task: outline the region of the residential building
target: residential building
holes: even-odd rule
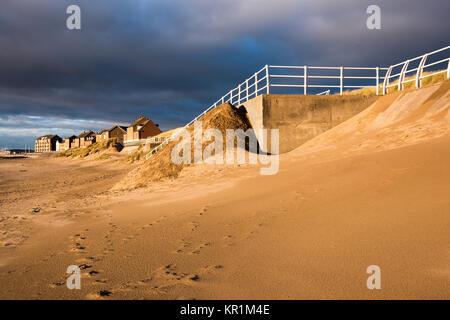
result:
[[[154,124],[151,120],[141,115],[136,121],[127,128],[127,132],[124,136],[124,144],[131,143],[138,143],[142,140],[147,139],[162,133],[158,126],[159,125]]]
[[[73,147],[74,147],[74,142],[77,137],[75,135],[71,135],[73,136],[68,137],[63,140],[63,144],[62,145],[60,144],[59,148],[61,152],[68,150]]]
[[[87,131],[89,132],[84,132],[77,137],[78,143],[77,143],[80,148],[88,147],[90,145],[96,142],[96,134],[92,131]]]
[[[109,129],[106,129],[97,134],[97,141],[103,141],[114,138],[117,142],[122,143],[124,142],[124,136],[127,132],[127,128],[126,126],[122,126],[116,125]]]
[[[45,135],[40,137],[35,140],[35,152],[41,153],[46,152],[56,151],[56,148],[57,142],[61,144],[62,140],[59,136],[55,135]]]

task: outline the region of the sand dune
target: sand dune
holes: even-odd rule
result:
[[[71,203],[76,210],[54,200],[51,190],[61,187],[49,182],[42,187],[54,208],[49,212],[34,214],[31,222],[27,224],[29,238],[12,248],[2,247],[0,254],[0,298],[109,299],[200,299],[204,298],[241,299],[403,299],[407,298],[450,299],[450,165],[450,112],[449,81],[417,90],[398,92],[382,97],[361,113],[281,157],[279,174],[271,176],[260,176],[258,166],[227,166],[211,165],[191,166],[182,170],[177,179],[164,181],[133,191],[104,192],[123,177],[127,171],[109,162],[109,178],[90,181],[85,187],[92,191],[91,196]],[[2,181],[2,194],[13,188],[7,199],[18,197],[20,182],[11,178],[16,167],[0,162]],[[65,285],[66,267],[72,264],[80,264],[83,273],[81,290],[68,290]],[[374,264],[380,266],[382,274],[382,290],[368,290],[366,268]],[[75,171],[75,163],[54,159],[27,159],[43,166],[52,164],[57,173],[68,166]],[[2,203],[2,216],[12,216],[13,200]],[[28,219],[32,215],[23,208],[33,207],[31,202],[18,209],[17,214]],[[2,220],[1,229],[22,231],[20,223],[10,227]],[[78,170],[78,178],[88,177],[92,164],[86,162],[87,171]],[[29,174],[43,174],[33,162]]]

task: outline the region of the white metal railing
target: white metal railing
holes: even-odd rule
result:
[[[345,89],[354,89],[372,87],[376,90],[376,94],[379,95],[379,86],[384,80],[384,75],[388,69],[383,67],[327,67],[305,66],[291,66],[269,65],[269,88],[301,88],[304,95],[311,93],[307,89],[322,88],[332,88],[319,94],[331,93],[331,89],[337,89],[342,96]]]
[[[420,80],[437,74],[447,72],[447,78],[450,78],[450,59],[448,55],[449,46],[443,48],[403,62],[387,67],[330,67],[266,65],[243,82],[223,96],[208,108],[184,126],[185,128],[191,125],[208,112],[219,105],[228,102],[234,105],[239,105],[263,93],[270,94],[272,89],[281,88],[301,89],[304,95],[311,93],[308,89],[321,88],[330,88],[316,95],[329,95],[332,89],[338,89],[341,96],[345,89],[374,88],[378,96],[380,92],[380,85],[382,85],[382,94],[386,94],[389,87],[396,86],[402,91],[404,83],[416,81],[416,87],[420,87]],[[151,150],[147,155],[146,160],[162,148],[166,144],[178,137],[178,130],[170,138]],[[446,70],[441,70],[422,75],[425,68],[437,67],[447,62]],[[438,55],[447,54],[446,58],[426,64],[427,58]],[[405,80],[405,75],[415,71],[417,76],[413,79]],[[417,67],[409,70],[408,67],[415,61],[420,61]],[[333,84],[323,84],[319,82],[324,79],[337,82]],[[402,68],[399,73],[392,74],[393,70],[398,67]],[[399,79],[396,83],[390,84],[391,79]],[[281,82],[273,80],[281,78]]]
[[[400,90],[404,89],[404,84],[411,82],[415,82],[415,87],[419,88],[421,85],[421,80],[425,78],[433,76],[437,74],[445,73],[448,80],[450,77],[450,46],[448,46],[437,50],[390,66],[386,74],[383,84],[383,94],[388,93],[388,88],[396,86]],[[405,80],[408,74],[414,75],[411,79]],[[423,75],[424,71],[431,68],[434,69],[429,71],[426,75]],[[395,69],[401,69],[396,73],[392,74]],[[437,60],[431,62],[427,63],[430,59]],[[393,83],[390,82],[394,79]]]
[[[247,79],[219,99],[208,108],[184,126],[184,128],[189,127],[201,117],[217,106],[222,104],[228,102],[234,105],[239,105],[263,93],[270,94],[272,88],[302,88],[302,94],[308,94],[308,88],[338,88],[341,95],[346,88],[354,88],[375,87],[378,95],[379,83],[385,78],[381,76],[381,72],[389,70],[388,68],[372,67],[374,68],[362,67],[321,67],[299,66],[283,66],[267,65]],[[153,154],[159,151],[164,145],[177,138],[179,132],[175,132],[171,137],[154,148],[146,155],[146,159],[150,158]],[[344,70],[370,71],[375,75],[363,76],[344,76]],[[309,83],[314,79],[339,79],[339,85]],[[309,70],[327,71],[334,70],[339,70],[339,75],[319,75],[309,74]],[[272,83],[271,79],[275,78],[287,80],[298,79],[303,80],[302,83],[288,83],[289,81],[282,83]],[[347,79],[357,80],[362,83],[352,85],[343,83]],[[282,74],[283,70],[296,71],[301,70],[303,74]],[[330,95],[331,89],[327,90],[316,94],[318,95]],[[366,83],[369,79],[376,83],[369,85]],[[273,73],[272,70],[277,70],[277,73]]]

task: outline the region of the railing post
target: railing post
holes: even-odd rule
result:
[[[399,78],[398,89],[399,91],[403,90],[403,83],[402,83],[404,79],[406,70],[407,70],[409,64],[409,60],[406,60],[404,64],[401,71]]]
[[[249,92],[248,79],[245,81],[246,85],[246,101],[250,100],[249,99]]]
[[[238,105],[240,105],[241,99],[241,84],[239,84],[238,87]]]
[[[307,95],[307,71],[308,67],[306,66],[304,66],[304,95]]]
[[[387,71],[385,75],[385,77],[383,83],[383,95],[387,94],[387,90],[388,88],[390,75],[392,71],[392,66],[390,66]]]
[[[257,73],[256,72],[254,76],[255,78],[255,97],[257,97],[258,93],[258,84],[257,80],[258,81],[257,77]]]
[[[378,67],[376,67],[376,94],[378,97],[379,93],[379,74],[380,68]]]
[[[428,54],[427,54],[422,57],[422,58],[417,69],[416,76],[415,85],[416,83],[416,88],[420,88],[421,84],[421,79],[423,72],[423,68],[426,62],[426,60],[428,56]]]
[[[344,76],[343,75],[344,68],[342,65],[340,68],[340,95],[344,94],[343,93],[343,80]]]
[[[266,87],[267,85],[266,92],[268,94],[270,94],[270,80],[269,69],[268,65],[265,66],[266,72]]]
[[[450,79],[450,59],[449,59],[447,71],[447,79]]]

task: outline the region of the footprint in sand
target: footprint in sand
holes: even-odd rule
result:
[[[80,253],[86,253],[86,246],[83,244],[87,237],[84,233],[76,233],[75,235],[70,237],[70,239],[72,242],[72,244],[70,248],[70,251]]]
[[[199,216],[203,216],[208,211],[209,207],[210,206],[204,206],[201,211],[200,210]]]
[[[126,236],[128,237],[121,239],[125,242],[126,242],[133,239],[135,237],[131,236]]]
[[[207,247],[211,246],[212,243],[210,242],[206,242],[201,244],[191,252],[188,254],[200,254],[202,249],[203,249]]]
[[[195,221],[193,221],[189,223],[189,225],[191,229],[191,231],[195,231],[199,226],[199,223]]]
[[[227,235],[223,237],[223,239],[225,242],[224,248],[225,247],[230,247],[235,245],[234,241],[234,237],[231,235]]]
[[[145,224],[138,228],[138,230],[144,230],[148,228],[152,227],[156,225],[162,221],[166,218],[166,216],[162,216],[150,223]]]
[[[208,265],[197,270],[197,272],[191,273],[179,271],[176,264],[168,264],[170,265],[163,266],[157,269],[145,278],[135,282],[130,282],[123,285],[116,291],[127,291],[139,288],[143,288],[149,291],[149,293],[159,294],[163,294],[167,293],[169,289],[180,285],[185,286],[194,286],[198,282],[202,281],[204,276],[220,271],[224,267],[221,265]]]
[[[180,243],[180,247],[175,250],[175,253],[180,254],[178,253],[182,253],[186,250],[184,249],[188,247],[192,244],[191,243],[183,239],[182,239],[178,242]]]
[[[67,283],[64,281],[56,281],[54,282],[49,284],[49,287],[54,289],[55,288],[65,285]]]
[[[91,293],[87,295],[86,294],[86,299],[93,300],[101,300],[108,297],[112,295],[112,292],[108,290],[99,290],[99,291],[95,293]]]
[[[100,284],[104,284],[108,282],[108,280],[106,279],[97,279],[96,278],[95,283]]]

